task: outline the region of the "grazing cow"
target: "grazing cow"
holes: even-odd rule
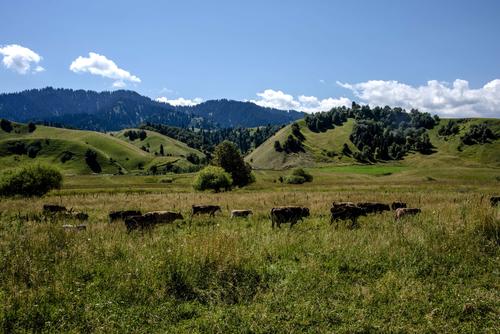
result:
[[[391,204],[391,208],[392,210],[396,210],[400,208],[407,208],[407,204],[403,202],[397,201],[396,201]]]
[[[68,212],[67,208],[63,206],[57,205],[48,204],[44,204],[43,207],[43,213],[48,214],[52,214],[64,212]]]
[[[89,216],[88,215],[87,213],[83,212],[73,212],[75,213],[71,213],[71,218],[76,219],[82,221],[87,221]]]
[[[358,202],[356,205],[361,208],[364,209],[366,214],[375,213],[381,213],[384,211],[390,211],[390,206],[386,204],[382,203],[372,202]]]
[[[117,211],[111,211],[108,216],[109,216],[109,222],[111,223],[118,220],[123,220],[128,217],[131,216],[135,216],[142,215],[142,212],[138,210],[121,210]]]
[[[331,214],[331,218],[330,223],[337,222],[340,220],[350,220],[351,222],[350,228],[358,227],[357,222],[358,217],[362,216],[366,216],[366,210],[351,202],[333,202],[330,210]]]
[[[178,219],[183,219],[182,214],[176,212],[166,211],[156,211],[152,212],[149,212],[143,215],[129,216],[125,218],[124,222],[128,231],[129,232],[135,229],[141,228],[139,229],[151,228],[158,224],[168,224]]]
[[[500,196],[492,196],[490,199],[491,206],[495,206],[499,204],[500,202]]]
[[[274,228],[276,224],[279,229],[283,223],[290,223],[290,228],[305,217],[308,217],[310,214],[309,209],[305,207],[291,206],[287,206],[281,207],[272,208],[270,212],[270,216],[272,223],[272,228]]]
[[[421,211],[421,209],[417,208],[398,208],[395,213],[395,218],[396,220],[400,220],[402,217],[410,215],[415,215],[420,213]]]
[[[221,207],[217,205],[192,205],[192,215],[203,214],[208,214],[212,217],[214,217],[214,216],[217,211],[222,212],[221,209]]]
[[[245,218],[252,214],[253,214],[252,210],[232,210],[231,213],[231,218],[241,217]]]
[[[168,224],[173,222],[178,219],[184,219],[182,215],[182,214],[176,212],[166,211],[156,211],[152,212],[149,212],[145,214],[144,213],[144,218],[149,222],[151,222],[151,224]]]
[[[66,230],[74,230],[79,231],[86,230],[86,225],[81,224],[79,225],[63,225],[62,227]]]

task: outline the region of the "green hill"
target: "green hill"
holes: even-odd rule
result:
[[[38,161],[56,165],[66,174],[88,174],[92,173],[85,160],[85,153],[89,148],[97,153],[97,160],[104,174],[127,173],[148,169],[154,165],[161,167],[170,164],[182,167],[193,166],[184,158],[190,153],[195,153],[202,158],[203,154],[193,149],[188,148],[183,144],[172,139],[150,131],[148,141],[151,147],[155,147],[158,140],[164,142],[166,152],[171,152],[171,156],[155,156],[153,152],[147,152],[141,149],[136,145],[111,134],[97,132],[66,129],[43,126],[39,125],[34,132],[30,133],[26,124],[12,123],[13,130],[9,132],[0,129],[0,169],[14,167],[23,163]]]
[[[356,121],[350,117],[343,125],[323,132],[312,132],[306,125],[304,120],[297,121],[305,138],[303,142],[304,152],[293,153],[277,152],[273,146],[276,141],[283,143],[292,132],[291,125],[285,127],[249,154],[245,159],[256,169],[285,169],[295,167],[312,167],[344,165],[359,163],[351,157],[342,154],[342,148],[345,142],[353,152],[358,151],[349,138],[354,125]],[[443,118],[439,124],[430,130],[426,130],[434,147],[433,154],[424,154],[412,152],[401,160],[380,162],[386,164],[409,165],[423,167],[440,165],[445,166],[454,166],[459,165],[500,167],[500,139],[489,143],[470,145],[461,144],[460,137],[474,124],[486,123],[500,136],[500,119],[456,119],[460,128],[460,132],[452,136],[443,137],[438,135],[438,129],[452,120]]]

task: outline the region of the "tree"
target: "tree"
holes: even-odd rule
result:
[[[276,152],[282,152],[283,150],[283,149],[279,141],[277,139],[274,143],[274,148]]]
[[[207,190],[213,190],[218,193],[221,189],[230,190],[233,181],[230,174],[220,167],[212,166],[207,166],[202,170],[198,173],[194,180],[193,184],[193,188],[200,191]]]
[[[53,189],[60,189],[63,181],[63,176],[58,170],[53,167],[40,164],[29,165],[14,169],[5,171],[0,179],[0,195],[5,196],[10,196],[19,195],[28,197],[35,196],[42,196]]]
[[[85,154],[85,161],[90,169],[95,173],[99,173],[103,170],[102,169],[97,159],[98,156],[96,152],[90,149],[88,149]]]
[[[164,156],[164,149],[163,144],[160,144],[159,154],[163,156]]]
[[[28,123],[28,129],[29,133],[33,133],[36,129],[36,125],[32,122]]]
[[[146,131],[142,130],[140,132],[139,130],[138,136],[141,141],[142,141],[147,138],[147,134]]]
[[[3,119],[1,119],[0,122],[0,128],[4,131],[8,133],[10,133],[11,132],[13,128],[12,129],[12,124],[9,120]]]
[[[251,171],[250,165],[245,163],[238,149],[235,144],[229,141],[224,141],[216,147],[214,151],[212,162],[214,166],[222,167],[227,172],[231,175],[234,185],[241,187],[253,182],[254,182],[254,177]]]

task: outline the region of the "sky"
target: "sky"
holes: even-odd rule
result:
[[[78,0],[10,1],[0,1],[0,92],[12,92],[48,86],[99,91],[121,89],[129,89],[163,102],[179,105],[195,104],[206,100],[224,98],[254,102],[263,106],[314,112],[327,110],[335,106],[350,105],[353,100],[363,104],[399,106],[409,109],[414,108],[447,117],[500,117],[500,1],[406,0],[351,1],[319,0],[183,1]]]

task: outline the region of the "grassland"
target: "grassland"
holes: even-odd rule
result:
[[[498,333],[500,312],[500,211],[489,204],[488,197],[499,191],[500,169],[484,167],[420,168],[373,166],[309,168],[314,177],[312,184],[285,185],[275,181],[284,171],[256,171],[257,182],[246,188],[226,193],[196,193],[190,189],[191,174],[163,176],[67,176],[64,188],[41,199],[1,199],[0,208],[0,332],[193,333],[374,333],[378,332],[419,333]],[[333,200],[403,201],[422,209],[422,214],[396,223],[391,212],[360,218],[360,229],[334,228],[328,223],[328,209]],[[184,213],[184,220],[149,231],[127,234],[122,223],[108,224],[106,215],[110,210],[129,209],[154,210],[175,210]],[[44,220],[39,214],[43,203],[56,203],[88,212],[90,216],[86,232],[65,232],[60,225],[73,222]],[[267,214],[271,207],[291,204],[309,206],[312,216],[290,229],[272,230]],[[224,213],[213,218],[189,218],[190,204],[221,204]],[[249,220],[229,220],[229,209],[251,208],[255,213]],[[172,183],[161,183],[168,176]]]
[[[285,127],[248,155],[246,159],[255,169],[285,169],[293,167],[307,167],[352,165],[357,162],[350,157],[341,154],[343,144],[346,143],[353,152],[357,151],[349,136],[355,123],[355,119],[349,119],[341,126],[337,126],[333,129],[317,133],[310,131],[303,120],[297,122],[305,139],[303,143],[305,152],[287,154],[283,152],[276,152],[274,148],[274,142],[279,140],[282,144],[291,133],[291,125]],[[469,146],[460,144],[460,136],[466,132],[471,125],[485,122],[489,123],[494,132],[500,135],[500,119],[460,119],[460,133],[454,136],[444,137],[438,135],[439,128],[452,120],[443,118],[439,124],[432,129],[427,131],[434,147],[433,154],[410,153],[401,161],[384,163],[384,165],[399,165],[419,167],[432,167],[441,166],[445,168],[449,166],[474,166],[478,167],[485,166],[500,167],[500,140],[480,145],[473,145]],[[331,152],[337,153],[332,157]]]
[[[30,133],[24,124],[14,124],[14,128],[10,133],[0,130],[0,169],[12,167],[22,164],[36,161],[43,162],[56,166],[66,174],[91,174],[92,172],[85,162],[85,153],[89,148],[97,153],[97,159],[102,169],[102,174],[115,174],[120,170],[124,173],[132,173],[147,169],[154,165],[161,166],[169,163],[173,163],[183,166],[191,165],[185,158],[190,152],[202,156],[202,152],[189,148],[184,144],[173,139],[150,131],[144,142],[138,140],[131,142],[120,133],[116,136],[99,132],[65,129],[43,126],[38,126],[34,132]],[[35,158],[31,158],[26,155],[20,155],[12,154],[8,149],[9,145],[16,143],[30,144],[40,142],[41,148]],[[170,156],[157,156],[153,154],[161,142],[164,146],[165,153]],[[148,153],[141,149],[141,145],[148,145],[154,149]],[[69,160],[62,162],[61,157],[67,152],[71,154]]]

